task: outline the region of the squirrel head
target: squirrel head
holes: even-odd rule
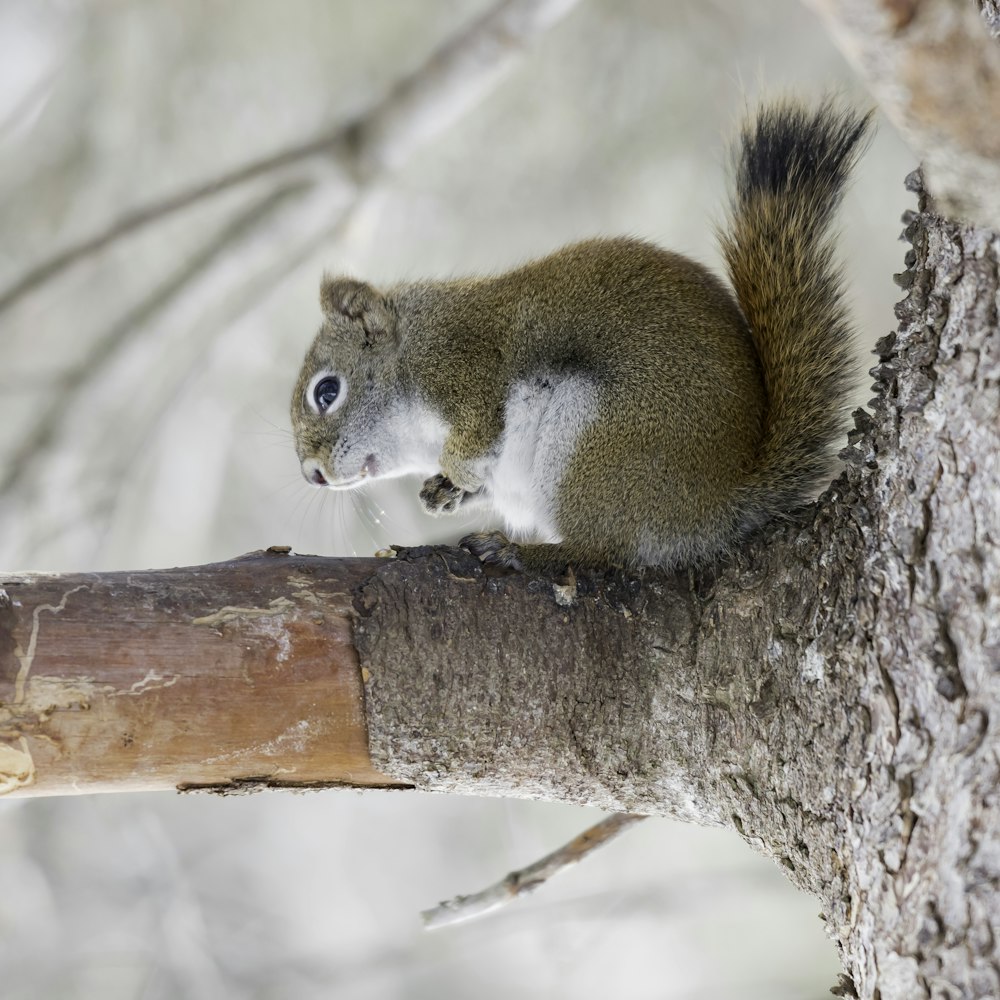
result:
[[[324,322],[307,354],[291,398],[291,421],[303,475],[311,484],[347,490],[369,479],[398,474],[404,459],[393,426],[400,403],[398,364],[399,349],[397,316],[386,297],[369,284],[354,279],[323,277],[320,298]]]

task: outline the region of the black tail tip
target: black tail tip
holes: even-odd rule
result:
[[[760,194],[785,194],[804,187],[819,187],[835,198],[843,187],[854,164],[866,145],[873,119],[874,111],[861,114],[828,98],[815,108],[788,102],[766,105],[753,115],[743,128],[737,154],[735,185],[738,198],[744,201]]]

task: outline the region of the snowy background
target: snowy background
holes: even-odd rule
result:
[[[0,565],[7,569],[116,569],[205,563],[276,543],[323,554],[367,554],[387,544],[458,538],[462,526],[424,520],[409,481],[347,497],[309,490],[298,474],[285,410],[301,356],[318,325],[317,288],[321,270],[348,270],[374,281],[503,269],[584,235],[639,234],[718,266],[711,230],[723,207],[725,137],[760,89],[816,96],[835,89],[861,107],[871,103],[810,13],[793,0],[584,0],[531,44],[497,84],[362,185],[331,155],[295,158],[115,239],[47,276],[35,268],[145,206],[326,134],[365,112],[492,5],[484,0],[134,0],[4,0],[0,5],[0,342]],[[455,893],[473,891],[553,848],[599,818],[586,810],[551,804],[335,792],[228,799],[160,794],[0,802],[0,996],[5,1000],[231,998],[606,998],[820,1000],[836,979],[837,961],[811,901],[733,834],[651,820],[534,895],[491,919],[427,935],[417,911]],[[884,122],[842,212],[842,249],[859,326],[868,342],[894,328],[892,271],[902,270],[898,215],[912,204],[900,181],[915,162]]]

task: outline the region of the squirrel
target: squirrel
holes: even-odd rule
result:
[[[829,470],[829,449],[843,429],[845,395],[853,382],[852,337],[829,227],[852,168],[865,144],[872,116],[839,108],[829,99],[813,110],[788,101],[766,105],[744,123],[733,152],[733,181],[727,223],[717,234],[732,287],[691,259],[635,238],[590,239],[496,276],[399,283],[381,290],[354,278],[324,276],[321,285],[322,328],[309,349],[292,396],[291,419],[303,476],[314,486],[348,490],[373,480],[415,473],[425,477],[419,500],[430,514],[446,514],[479,502],[493,507],[507,529],[469,534],[459,543],[485,562],[534,573],[563,572],[570,566],[675,569],[724,555],[769,520],[803,503]]]

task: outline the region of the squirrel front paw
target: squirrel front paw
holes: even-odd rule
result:
[[[419,494],[419,499],[424,510],[431,515],[450,514],[455,512],[463,501],[467,492],[457,486],[447,477],[442,474],[436,474],[425,481]]]
[[[459,544],[485,564],[499,565],[503,567],[520,571],[524,569],[518,553],[519,547],[498,530],[489,532],[479,532],[467,535],[460,540]]]

